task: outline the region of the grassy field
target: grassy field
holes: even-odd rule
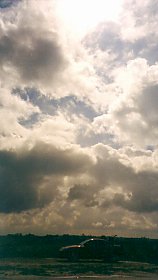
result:
[[[147,263],[133,262],[127,262],[106,263],[98,261],[93,261],[89,260],[70,263],[66,261],[62,261],[57,259],[0,259],[0,280],[27,280],[40,280],[71,279],[109,279],[158,279],[158,265],[151,264]]]

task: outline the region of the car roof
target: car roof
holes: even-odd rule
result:
[[[85,240],[82,242],[81,243],[82,245],[90,241],[97,241],[108,242],[104,239],[98,238],[92,238]]]

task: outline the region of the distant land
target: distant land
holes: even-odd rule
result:
[[[0,236],[0,258],[58,258],[59,256],[58,252],[61,247],[74,244],[78,244],[83,241],[87,239],[96,237],[98,236],[84,235],[71,235],[67,234],[61,235],[55,235],[37,236],[32,234],[28,234],[24,235],[17,233],[19,234],[9,234],[4,236]],[[149,262],[158,263],[158,239],[151,239],[143,237],[141,238],[133,238],[119,237],[114,237],[113,242],[122,246],[123,253],[120,260]],[[103,236],[100,238],[109,239],[113,237]]]

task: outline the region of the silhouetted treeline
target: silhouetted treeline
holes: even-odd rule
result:
[[[0,236],[0,258],[12,258],[16,257],[37,258],[44,258],[42,257],[49,258],[57,258],[59,254],[59,249],[63,246],[65,246],[73,244],[77,244],[90,237],[86,236],[66,235],[54,235],[38,236],[31,234],[24,235],[20,234],[11,234],[4,236]]]
[[[0,236],[0,258],[58,258],[58,254],[59,250],[62,246],[66,246],[74,244],[78,244],[84,240],[97,236],[77,235],[54,235],[38,236],[31,234],[24,235],[20,234],[11,234],[4,236]],[[109,242],[113,242],[116,244],[121,246],[122,253],[119,260],[139,261],[158,262],[158,239],[140,238],[128,238],[120,237],[112,238],[105,236],[101,237],[110,240]]]

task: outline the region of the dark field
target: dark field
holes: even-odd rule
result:
[[[105,263],[98,261],[93,261],[89,260],[70,263],[67,261],[56,259],[0,259],[0,280],[35,280],[68,279],[106,279],[158,279],[158,267],[157,265],[146,263],[128,262]]]
[[[158,279],[158,240],[154,240],[145,238],[116,238],[114,242],[122,247],[122,254],[117,262],[105,262],[97,260],[80,260],[77,262],[69,262],[64,259],[59,259],[59,251],[60,247],[73,244],[78,244],[82,241],[92,237],[93,236],[73,236],[69,235],[57,236],[59,235],[51,236],[47,236],[39,237],[41,236],[15,234],[15,235],[0,236],[0,280],[47,280],[78,279],[82,280],[101,279],[122,279],[126,280],[141,279],[151,279],[155,280]],[[105,239],[109,237],[104,236]]]

